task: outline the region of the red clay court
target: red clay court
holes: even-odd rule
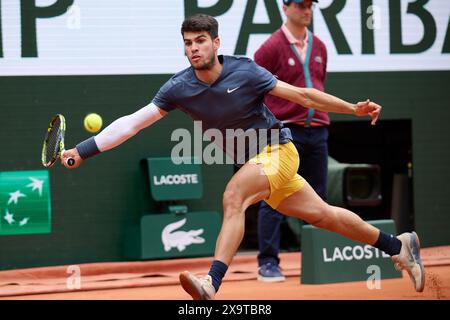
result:
[[[68,289],[66,282],[69,276],[66,266],[13,270],[0,272],[0,299],[20,299],[33,300],[37,299],[54,300],[178,300],[191,299],[178,283],[178,273],[185,270],[204,275],[208,270],[212,257],[205,258],[166,260],[137,262],[101,263],[79,265],[81,273],[81,289]],[[450,300],[450,246],[422,248],[422,257],[427,273],[424,293],[416,293],[405,271],[402,279],[381,280],[381,289],[368,289],[365,281],[315,285],[300,284],[301,269],[300,265],[301,253],[281,253],[281,266],[288,280],[281,283],[263,283],[256,280],[257,263],[255,255],[240,255],[235,258],[216,297],[219,300]]]

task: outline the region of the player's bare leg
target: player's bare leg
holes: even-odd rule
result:
[[[250,205],[268,197],[270,194],[270,187],[268,179],[263,172],[262,166],[254,164],[247,163],[234,175],[227,185],[223,197],[223,207],[224,211],[222,227],[216,243],[215,258],[212,268],[214,268],[214,263],[218,264],[218,269],[223,268],[225,273],[227,267],[231,262],[243,238],[245,227],[245,211]],[[180,282],[184,289],[192,296],[194,300],[213,299],[216,292],[211,276],[198,277],[186,271],[180,274]]]
[[[268,197],[270,193],[270,187],[268,179],[264,174],[260,165],[246,163],[232,178],[227,185],[223,197],[223,202],[224,214],[222,227],[216,243],[215,258],[229,265],[231,262],[243,238],[245,226],[245,211],[250,205]]]
[[[283,200],[277,208],[277,210],[287,215],[299,218],[317,227],[338,233],[348,238],[359,242],[378,247],[379,239],[381,234],[380,230],[364,221],[356,214],[346,209],[330,205],[323,201],[306,181],[304,187],[290,196]],[[420,258],[420,244],[416,232],[402,234],[397,237],[401,244],[399,249],[395,254],[388,251],[390,250],[382,250],[391,255],[396,267],[398,270],[405,269],[413,281],[416,291],[420,292],[424,290],[425,274],[423,265]]]
[[[372,245],[377,241],[379,233],[378,229],[364,221],[356,214],[346,209],[330,205],[323,201],[306,181],[303,188],[283,200],[277,208],[281,213],[299,218],[317,227],[338,233],[350,239],[367,244]]]

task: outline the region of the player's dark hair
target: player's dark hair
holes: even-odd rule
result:
[[[182,24],[181,30],[181,34],[184,35],[184,32],[199,32],[204,31],[208,32],[212,39],[218,38],[218,24],[217,20],[213,17],[209,15],[201,14],[195,14],[185,19]]]

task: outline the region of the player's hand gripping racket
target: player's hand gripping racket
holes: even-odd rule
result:
[[[58,114],[52,118],[52,119],[47,130],[43,145],[42,154],[42,163],[44,167],[51,167],[61,156],[64,152],[65,148],[64,143],[64,138],[66,127],[64,115]],[[73,166],[75,163],[75,159],[70,157],[65,161],[69,166]]]

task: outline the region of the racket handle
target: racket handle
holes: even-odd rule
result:
[[[68,158],[66,162],[69,166],[73,166],[75,163],[75,162],[74,158]]]

